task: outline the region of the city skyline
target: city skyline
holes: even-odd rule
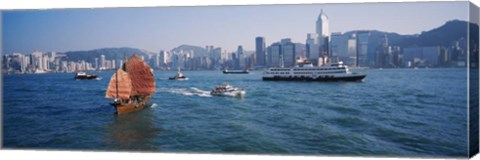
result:
[[[96,9],[92,10],[84,9],[49,10],[3,11],[2,20],[3,35],[2,40],[3,45],[2,54],[12,54],[13,52],[30,53],[37,49],[45,52],[52,51],[62,52],[77,50],[89,50],[101,48],[120,47],[131,47],[144,49],[155,52],[176,47],[183,44],[188,44],[200,46],[212,45],[221,47],[230,52],[235,51],[239,44],[246,50],[255,51],[255,37],[260,36],[264,37],[267,46],[284,38],[291,38],[293,42],[305,43],[308,33],[315,33],[315,21],[322,10],[328,16],[330,23],[330,32],[344,32],[354,30],[377,30],[402,34],[416,34],[433,29],[452,19],[467,20],[467,12],[451,8],[467,6],[468,2],[456,2],[422,3],[415,3],[344,4],[287,5],[233,6],[187,7],[124,8]],[[380,15],[368,15],[384,10],[390,12]],[[415,24],[410,26],[400,25],[406,23]],[[421,13],[415,8],[422,8]],[[412,23],[420,20],[423,23]],[[392,18],[396,23],[391,24]],[[374,17],[366,20],[365,17]],[[345,25],[350,23],[355,25]],[[358,22],[363,21],[367,23]]]

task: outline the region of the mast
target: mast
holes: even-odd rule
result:
[[[116,76],[116,98],[118,98],[118,70],[117,69],[115,74]]]

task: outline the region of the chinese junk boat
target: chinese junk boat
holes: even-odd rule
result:
[[[152,70],[147,63],[146,63],[135,54],[124,63],[122,68],[118,69],[115,73],[111,78],[108,88],[106,92],[106,98],[114,98],[114,102],[109,103],[116,108],[117,114],[121,114],[136,111],[144,108],[152,97],[155,90],[155,81]]]

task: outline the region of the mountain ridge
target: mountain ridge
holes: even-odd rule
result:
[[[354,30],[343,33],[342,36],[350,36],[355,33],[363,31],[367,31],[370,32],[371,40],[372,43],[378,44],[383,36],[387,34],[389,45],[394,45],[399,46],[402,48],[421,46],[441,46],[445,47],[451,45],[451,43],[462,38],[467,38],[467,26],[478,28],[478,25],[470,22],[459,20],[450,20],[444,24],[430,30],[421,32],[420,34],[408,35],[403,35],[393,32],[387,32],[376,30]],[[124,53],[128,57],[135,53],[141,56],[150,57],[156,53],[143,49],[127,47],[119,47],[117,48],[102,48],[85,51],[75,51],[63,52],[66,56],[65,60],[74,61],[84,60],[94,62],[94,59],[103,54],[108,59],[119,59],[119,55],[123,56]],[[182,44],[169,51],[178,53],[181,51],[192,51],[197,56],[204,56],[207,54],[207,50],[203,47],[186,44]],[[253,51],[245,51],[245,53],[255,52]]]

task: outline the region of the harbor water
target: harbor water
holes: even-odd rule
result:
[[[73,80],[74,73],[24,74],[3,75],[3,129],[3,147],[13,149],[129,151],[207,153],[287,154],[316,155],[387,156],[458,157],[467,155],[467,74],[466,68],[442,69],[375,69],[357,70],[369,75],[361,82],[301,82],[261,81],[261,71],[254,71],[249,74],[239,74],[225,75],[220,71],[183,71],[184,75],[190,78],[186,81],[174,81],[167,78],[175,75],[176,71],[155,71],[156,85],[156,92],[147,107],[140,111],[124,115],[115,115],[113,107],[109,105],[110,99],[104,98],[109,81],[115,71],[97,72],[89,72],[101,76],[101,80]],[[218,97],[209,95],[211,88],[224,83],[247,90],[244,98]]]

